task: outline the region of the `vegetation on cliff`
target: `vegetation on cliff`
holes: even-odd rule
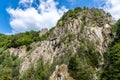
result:
[[[49,80],[50,77],[54,71],[57,65],[66,64],[68,69],[69,75],[71,77],[76,80],[119,80],[120,76],[120,67],[119,69],[120,63],[120,20],[117,21],[116,24],[111,25],[112,23],[112,19],[110,14],[100,9],[91,8],[91,9],[85,8],[87,7],[81,8],[77,7],[76,9],[72,10],[70,10],[63,15],[55,27],[51,29],[43,35],[41,36],[40,37],[39,32],[33,31],[26,32],[13,35],[8,35],[0,34],[0,80]],[[9,52],[9,48],[13,48],[18,49],[22,47],[20,46],[26,46],[26,52],[24,56],[20,57],[19,58],[19,54],[15,55],[14,52],[12,53]],[[66,76],[62,75],[57,67],[58,73],[56,72],[54,77],[58,76],[57,77],[57,80],[60,76],[60,79],[67,79]],[[28,67],[27,70],[23,69],[24,70],[21,74],[20,72],[22,66]],[[37,42],[40,44],[34,47],[35,49],[31,50],[31,46],[37,44]],[[25,61],[25,64],[22,63]],[[107,27],[104,25],[108,25]]]
[[[116,24],[112,27],[114,27],[114,30],[113,30],[116,35],[113,42],[111,42],[106,55],[105,54],[107,64],[106,62],[105,66],[105,70],[104,68],[103,73],[101,77],[101,80],[119,80],[120,78],[120,66],[119,68],[120,64],[120,41],[119,43],[120,39],[120,20],[118,20]]]

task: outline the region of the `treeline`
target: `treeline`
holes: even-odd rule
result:
[[[27,46],[31,44],[33,42],[41,41],[47,39],[52,32],[54,28],[55,27],[52,28],[45,34],[41,36],[39,36],[39,32],[35,31],[31,30],[33,31],[28,31],[24,33],[21,33],[13,35],[8,35],[0,34],[0,47],[8,48],[13,47],[15,48],[18,47],[25,45]]]
[[[28,31],[30,32],[21,33],[13,35],[7,35],[1,34],[0,37],[0,47],[10,48],[11,47],[16,47],[14,48],[24,45],[28,45],[33,42],[35,41],[39,41],[40,40],[39,35],[39,33],[35,31]]]
[[[10,55],[8,51],[6,49],[6,52],[4,48],[0,48],[0,80],[18,80],[19,78],[19,74],[20,60],[18,57],[19,56],[13,55],[15,54],[11,55]]]
[[[110,45],[105,57],[106,57],[106,61],[107,61],[104,67],[103,74],[101,76],[101,80],[119,80],[120,78],[120,20],[118,20],[116,24],[116,25],[113,26],[113,33],[117,34],[116,35],[114,40]]]

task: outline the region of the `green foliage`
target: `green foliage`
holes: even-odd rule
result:
[[[85,55],[89,57],[88,58],[93,66],[97,67],[98,65],[99,56],[100,56],[99,52],[94,49],[96,48],[94,43],[93,42],[88,40],[87,43],[87,55]]]
[[[60,43],[62,42],[67,44],[71,42],[72,41],[74,41],[75,37],[76,36],[69,31],[66,31],[66,34],[60,37],[61,39],[60,38]],[[59,45],[60,45],[61,44],[59,44]]]
[[[72,19],[77,18],[76,13],[74,10],[68,10],[70,11],[66,12],[58,22],[59,22],[58,25],[61,26],[67,21],[71,18]]]
[[[101,77],[102,79],[100,80],[119,80],[120,78],[120,66],[119,68],[120,64],[120,43],[115,44],[113,47],[110,48],[108,52],[109,52],[109,55],[106,56],[109,56],[108,63],[106,66],[104,71]]]
[[[45,66],[42,58],[38,60],[37,69],[36,67],[36,72],[38,76],[38,80],[48,80],[50,75],[49,72],[50,74],[49,67],[49,66],[46,62]]]
[[[77,52],[78,56],[82,59],[84,58],[86,54],[84,54],[88,51],[86,51],[86,47],[85,44],[81,43],[79,47],[77,48]]]
[[[7,52],[6,52],[2,53],[2,55],[3,59],[1,65],[4,67],[12,67],[12,58],[11,58],[9,53]]]
[[[99,45],[100,43],[98,39],[96,42],[96,45]]]
[[[35,69],[32,67],[25,72],[23,78],[19,78],[19,69],[20,61],[18,57],[19,56],[13,55],[15,54],[11,55],[10,55],[8,51],[6,51],[7,48],[14,47],[14,48],[19,47],[24,45],[26,46],[26,50],[29,51],[32,47],[29,45],[33,42],[40,41],[47,39],[52,33],[54,29],[55,28],[50,29],[45,35],[41,36],[39,36],[39,33],[34,31],[24,32],[26,33],[21,33],[13,35],[8,35],[0,34],[0,80],[20,80],[18,79],[25,80],[42,80],[46,79],[44,80],[48,79],[49,70],[46,70],[49,68],[46,68],[47,65],[44,66],[42,62],[39,59],[40,63],[39,61],[38,64],[37,69]]]
[[[15,47],[15,48],[18,47],[25,45],[26,45],[26,50],[28,51],[32,48],[30,45],[32,42],[45,40],[49,38],[53,32],[54,28],[51,28],[47,33],[42,36],[39,36],[39,33],[34,31],[27,32],[13,35],[8,35],[0,34],[0,80],[48,80],[50,76],[53,72],[55,70],[55,66],[57,65],[64,64],[62,63],[68,64],[68,70],[71,76],[76,80],[93,80],[93,74],[94,74],[96,70],[94,69],[97,67],[99,67],[100,54],[99,53],[96,49],[96,46],[94,46],[99,44],[99,41],[96,41],[96,44],[93,42],[84,38],[82,34],[79,35],[80,37],[81,42],[79,47],[77,49],[77,53],[76,51],[75,55],[70,55],[73,54],[71,49],[64,47],[67,48],[63,50],[64,55],[62,55],[58,58],[54,59],[53,64],[49,65],[48,63],[45,64],[42,58],[34,65],[34,64],[26,71],[20,76],[19,72],[20,62],[18,56],[14,55],[10,55],[8,51],[6,51],[6,48]],[[120,42],[119,44],[120,38],[120,20],[118,20],[118,22],[112,27],[112,31],[116,33],[116,37],[113,43],[105,55],[107,56],[107,63],[104,67],[104,68],[103,72],[101,76],[101,80],[119,80],[120,78]],[[86,22],[86,12],[88,8],[84,7],[83,9],[78,7],[74,10],[70,10],[64,14],[64,16],[59,20],[58,25],[61,26],[65,24],[66,22],[77,18],[79,12],[83,10],[82,18],[81,18],[83,22],[80,32],[82,33],[84,29],[84,27],[87,23]],[[60,42],[55,44],[54,49],[54,51],[56,47],[60,48],[61,46],[61,42],[65,44],[67,43],[67,46],[69,46],[68,43],[71,43],[69,42],[74,41],[76,35],[74,35],[68,32],[62,37]],[[96,12],[92,15],[94,15],[94,20],[98,20],[99,19],[101,15],[99,11],[97,10],[92,10]]]
[[[107,51],[107,55],[106,53],[107,58],[105,58],[107,63],[104,67],[103,72],[101,76],[101,80],[119,80],[120,78],[120,41],[119,43],[120,39],[120,20],[118,20],[118,22],[114,25],[111,27],[116,28],[112,30],[117,33],[116,34],[115,36],[116,36],[113,42],[109,45],[109,49]]]
[[[83,9],[86,10],[89,8],[85,6],[84,5]]]
[[[71,20],[76,19],[77,19],[79,12],[83,11],[82,10],[82,8],[78,7],[73,10],[70,10],[65,13],[64,14],[58,22],[58,24],[56,25],[61,26],[65,24],[65,23]]]
[[[12,69],[9,67],[4,67],[0,66],[0,80],[12,80]]]
[[[117,27],[116,25],[111,25],[111,29],[112,33],[116,33]]]
[[[34,64],[26,71],[25,71],[21,77],[20,76],[20,80],[48,80],[50,75],[50,70],[48,69],[50,69],[48,64],[46,64],[48,63],[44,64],[42,59],[41,57],[38,61],[36,66],[35,67],[33,66]]]
[[[100,12],[96,11],[95,10],[94,19],[94,20],[98,20],[96,19],[100,18]]]
[[[86,63],[83,63],[80,58],[76,55],[74,56],[72,56],[69,61],[68,68],[70,75],[76,80],[93,80],[93,76],[91,70]]]
[[[35,71],[33,67],[31,67],[26,71],[25,71],[22,77],[22,78],[19,79],[21,80],[35,80]],[[36,78],[36,80],[37,80],[37,79]]]
[[[98,61],[100,60],[100,56],[99,52],[94,48],[96,48],[95,45],[92,41],[88,40],[87,40],[82,43],[80,45],[77,49],[77,53],[79,57],[83,60],[84,60],[84,59],[88,61],[88,64],[93,66],[94,67],[98,67]]]
[[[50,29],[45,35],[41,36],[39,36],[39,32],[34,31],[24,32],[26,33],[21,33],[13,35],[7,35],[1,34],[0,37],[0,47],[10,48],[11,47],[15,47],[13,48],[19,47],[25,45],[27,46],[27,50],[26,48],[27,51],[31,49],[31,47],[27,45],[29,45],[33,42],[41,41],[47,39],[51,34],[54,29],[54,27]]]
[[[116,22],[117,23],[111,26],[112,30],[111,28],[112,32],[112,34],[114,35],[113,39],[114,37],[114,42],[113,40],[109,46],[111,47],[120,41],[120,19]]]
[[[81,7],[77,7],[74,9],[75,13],[77,13],[83,10],[82,9]]]
[[[68,13],[69,17],[73,19],[73,18],[77,18],[76,13],[75,14],[74,10],[69,10]]]
[[[0,38],[0,47],[10,48],[11,47],[16,47],[14,48],[25,45],[29,45],[31,43],[35,41],[39,41],[39,33],[34,31],[28,31],[30,32],[21,33],[13,35],[1,35]]]
[[[75,35],[74,35],[70,33],[69,32],[66,38],[67,38],[67,43],[69,43],[75,39]]]
[[[0,80],[18,80],[19,76],[19,69],[20,59],[19,61],[18,56],[8,54],[10,53],[4,49],[5,51],[0,52],[0,59],[1,57],[0,62]]]
[[[78,64],[76,56],[72,56],[74,57],[71,57],[69,61],[68,68],[70,71],[71,75],[75,78],[75,77],[78,78],[80,76],[78,75],[77,74],[77,73],[79,69],[78,68]]]
[[[26,46],[26,51],[28,51],[33,48],[29,45]]]
[[[85,13],[82,17],[83,24],[82,27],[86,25],[86,17]]]
[[[120,39],[120,19],[119,19],[116,24],[117,28],[116,33],[118,39]]]

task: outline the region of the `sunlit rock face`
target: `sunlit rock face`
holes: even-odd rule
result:
[[[85,64],[86,64],[90,67],[92,71],[91,72],[93,76],[93,79],[91,80],[95,80],[98,78],[97,75],[97,74],[101,69],[102,68],[105,61],[104,60],[104,53],[105,53],[109,43],[112,39],[113,35],[111,31],[111,25],[113,25],[115,23],[110,14],[106,13],[102,10],[101,9],[97,9],[91,8],[93,9],[86,9],[88,8],[82,9],[77,8],[73,11],[69,11],[63,15],[56,25],[53,30],[42,29],[39,33],[39,36],[47,37],[47,38],[43,40],[33,44],[29,45],[33,47],[33,49],[29,51],[25,51],[25,48],[18,48],[20,49],[10,48],[9,50],[11,55],[12,54],[19,55],[22,59],[20,66],[20,71],[19,69],[20,74],[21,74],[31,67],[32,64],[33,66],[37,65],[37,61],[41,58],[43,59],[43,65],[47,64],[51,65],[55,63],[55,65],[56,67],[52,73],[50,77],[50,80],[74,80],[69,73],[68,64],[63,62],[62,64],[58,64],[54,62],[57,61],[61,61],[67,58],[66,55],[70,55],[70,57],[76,54],[85,57]],[[97,59],[96,57],[97,65],[91,65],[86,57],[90,55],[91,54],[87,54],[93,51],[94,54],[96,51]],[[81,45],[83,46],[84,53],[80,52],[78,52],[78,50]],[[61,56],[62,56],[66,57],[61,59]]]

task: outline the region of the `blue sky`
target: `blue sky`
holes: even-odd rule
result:
[[[39,30],[43,28],[47,28],[49,29],[54,26],[55,26],[60,17],[64,14],[64,12],[68,11],[70,9],[74,9],[76,7],[82,7],[86,6],[90,8],[93,7],[101,8],[105,10],[106,12],[110,12],[112,14],[113,18],[117,20],[118,19],[120,18],[120,10],[119,12],[120,6],[120,0],[0,0],[0,33],[9,34],[23,32],[30,30]]]
[[[8,0],[10,1],[6,0],[1,0],[0,3],[1,4],[0,7],[0,33],[11,33],[11,29],[12,31],[10,24],[9,26],[9,21],[10,17],[8,13],[6,12],[6,8],[10,6],[16,8],[17,6],[17,2],[20,0],[14,0],[14,3],[13,0]]]

